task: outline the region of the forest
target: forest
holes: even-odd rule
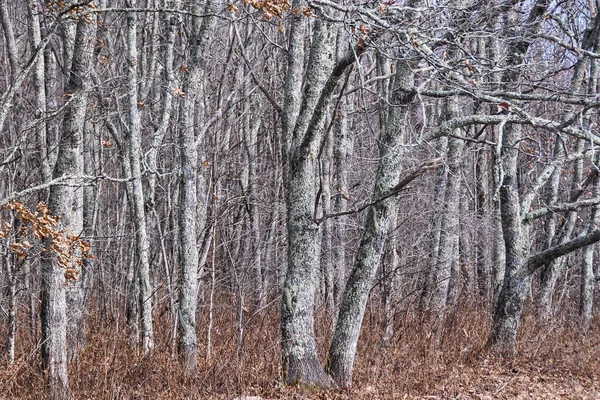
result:
[[[0,0],[0,398],[31,399],[527,399],[600,399],[600,318],[597,313],[600,246],[600,0]]]

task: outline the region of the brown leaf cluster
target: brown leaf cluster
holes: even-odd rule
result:
[[[290,0],[243,0],[245,5],[249,5],[256,9],[261,11],[266,19],[270,19],[277,16],[279,17],[283,15],[283,13],[291,9],[291,4]]]
[[[0,238],[5,240],[8,247],[21,259],[26,258],[34,247],[27,239],[46,245],[43,251],[51,251],[60,265],[65,269],[65,279],[72,282],[78,278],[79,271],[84,259],[92,257],[89,243],[59,227],[60,218],[52,214],[46,204],[41,201],[36,207],[36,211],[30,211],[22,202],[14,201],[3,206],[2,210],[11,212],[19,223],[19,229],[14,233],[12,225],[6,222],[0,224]]]

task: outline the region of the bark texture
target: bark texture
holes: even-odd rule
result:
[[[136,227],[135,244],[138,265],[139,297],[141,319],[142,341],[143,354],[150,354],[154,347],[154,333],[152,315],[153,292],[150,277],[149,243],[147,230],[144,191],[142,181],[141,159],[142,153],[142,132],[138,104],[138,68],[137,31],[137,15],[134,11],[127,14],[127,79],[128,101],[128,142],[132,184],[132,203],[134,222]],[[138,0],[129,0],[129,7],[136,7]]]
[[[396,207],[396,200],[393,196],[368,208],[363,235],[354,266],[346,284],[329,354],[328,369],[338,385],[344,387],[350,386],[352,382],[352,372],[358,340],[369,293],[378,269],[391,222],[395,219]],[[402,158],[404,153],[402,146],[406,130],[405,126],[408,107],[413,97],[405,93],[401,88],[413,85],[414,76],[413,71],[415,59],[410,60],[402,60],[397,63],[392,99],[393,106],[388,113],[386,123],[382,128],[379,147],[380,159],[376,176],[373,194],[373,201],[380,199],[393,190],[400,180]]]
[[[286,93],[286,111],[291,116],[298,110],[289,150],[286,183],[287,225],[288,235],[288,266],[284,284],[281,314],[282,348],[284,379],[289,385],[297,383],[318,386],[330,386],[330,380],[319,361],[314,333],[314,301],[320,252],[319,227],[314,221],[314,207],[317,190],[317,177],[318,169],[315,161],[324,123],[323,114],[333,91],[324,99],[322,93],[325,89],[332,62],[332,53],[333,49],[330,31],[325,23],[319,22],[315,30],[307,72],[307,82],[300,109],[294,104],[297,100],[297,88],[290,84]],[[297,79],[297,65],[290,59],[286,79]],[[290,51],[297,50],[301,56],[300,44],[291,42]],[[292,39],[301,40],[300,35],[296,38],[292,32]],[[303,25],[299,23],[294,28],[299,29]],[[327,102],[319,104],[321,99]]]
[[[216,21],[215,17],[202,18],[194,17],[192,30],[194,44],[191,49],[190,62],[191,68],[184,82],[184,89],[185,95],[181,103],[182,124],[180,128],[179,140],[181,163],[180,200],[179,221],[181,252],[181,270],[179,286],[178,341],[178,346],[181,362],[188,372],[192,373],[196,370],[197,356],[197,340],[196,327],[197,291],[199,252],[197,244],[198,174],[198,152],[197,143],[203,139],[197,135],[194,129],[194,123],[196,115],[196,103],[198,99],[206,63],[205,53],[210,39],[210,33],[214,26]],[[203,10],[206,15],[218,12],[218,0],[209,0]],[[198,13],[201,9],[199,3],[193,3],[191,12]]]
[[[82,302],[81,281],[67,282],[65,278],[65,270],[58,262],[52,251],[50,239],[45,239],[45,244],[48,249],[42,256],[41,299],[42,357],[43,366],[47,370],[49,391],[52,398],[66,398],[70,396],[67,366],[67,349],[74,354],[77,350],[77,340],[78,326],[82,317]],[[64,176],[75,176],[83,174],[82,144],[86,113],[88,92],[90,85],[91,52],[95,33],[95,16],[91,24],[81,19],[77,24],[73,53],[77,56],[72,64],[65,90],[70,99],[65,108],[57,159],[53,173],[54,179]],[[79,235],[82,229],[82,189],[70,185],[50,187],[48,206],[52,213],[61,217],[61,226],[72,234]]]

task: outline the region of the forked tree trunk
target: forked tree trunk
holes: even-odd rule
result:
[[[70,335],[81,317],[78,300],[81,296],[81,282],[67,283],[64,276],[65,272],[56,259],[56,255],[51,250],[43,252],[42,258],[41,299],[42,351],[42,360],[44,368],[48,370],[48,384],[51,398],[66,398],[70,396],[67,368],[67,330]],[[75,57],[72,63],[65,91],[72,98],[65,108],[65,112],[57,159],[52,178],[81,175],[83,171],[82,149],[83,131],[85,124],[88,91],[90,86],[90,77],[91,59],[88,55],[92,52],[95,34],[95,14],[90,14],[92,19],[91,24],[82,18],[77,24],[73,53]],[[80,191],[71,186],[52,186],[50,190],[48,206],[52,213],[61,217],[61,227],[73,234],[80,234],[82,229],[81,200]],[[51,246],[50,239],[45,239],[44,244],[48,250]],[[72,352],[76,352],[76,344],[70,342]]]
[[[536,297],[536,304],[541,321],[546,322],[551,321],[553,314],[553,298],[556,284],[564,268],[565,262],[564,258],[558,258],[542,268],[540,289]],[[557,243],[565,243],[570,240],[578,218],[577,210],[568,212],[568,216],[557,229],[558,220],[557,215],[553,213],[549,215],[546,221],[546,247],[548,248]],[[584,56],[576,64],[571,83],[571,92],[585,95],[587,89],[584,85],[584,80],[590,65],[588,57]],[[575,160],[569,200],[573,202],[578,200],[581,193],[580,186],[583,173],[583,159]],[[548,205],[558,202],[560,179],[563,168],[558,164],[551,176],[549,182]],[[558,159],[565,156],[565,145],[561,137],[557,136],[555,143],[554,157]],[[591,49],[598,38],[592,38],[588,30],[583,44]],[[577,145],[577,152],[583,152],[588,141],[584,139],[579,139]],[[570,111],[564,119],[569,119],[575,117]],[[583,118],[589,123],[589,114]]]
[[[533,255],[528,255],[529,241],[528,235],[529,225],[523,221],[524,213],[529,211],[529,204],[520,205],[519,196],[519,188],[517,170],[519,143],[522,139],[521,126],[500,123],[498,141],[502,143],[500,191],[501,213],[503,234],[506,251],[506,266],[504,282],[493,317],[492,328],[486,347],[502,353],[514,354],[516,337],[524,303],[530,287],[530,276],[542,266],[550,264],[560,257],[581,248],[594,243],[600,239],[600,230],[589,231],[571,240],[562,242]],[[541,25],[550,2],[546,0],[537,0],[531,10],[527,21],[521,22],[521,15],[518,9],[514,8],[507,11],[506,26],[509,38],[507,70],[503,78],[503,83],[507,89],[513,90],[518,89],[519,70],[524,63],[526,54],[531,42],[529,38],[534,35]],[[599,16],[594,23],[600,20]]]
[[[594,248],[597,246],[588,246],[583,249],[581,272],[580,297],[579,312],[583,326],[589,328],[593,314],[594,292],[596,281],[593,265],[594,257]],[[587,228],[587,232],[592,232],[599,221],[600,215],[600,206],[593,206]],[[596,174],[592,189],[594,198],[600,196],[600,174]],[[590,73],[590,77],[596,77],[598,72],[599,61],[595,59],[591,60]],[[590,94],[597,92],[598,78],[590,78],[589,87]],[[600,163],[600,157],[596,156],[595,163],[597,167]]]
[[[331,64],[332,45],[329,29],[326,23],[318,21],[315,29],[306,79],[308,80],[300,108],[297,103],[300,99],[298,91],[300,86],[290,84],[289,80],[296,80],[302,67],[292,57],[302,56],[303,36],[299,31],[305,24],[301,18],[294,21],[290,46],[290,56],[288,64],[284,126],[284,134],[293,134],[285,140],[289,146],[285,184],[287,209],[288,253],[288,267],[284,283],[281,317],[283,369],[285,382],[292,385],[297,383],[315,386],[330,386],[330,379],[324,370],[318,358],[314,330],[314,298],[320,251],[319,226],[313,221],[318,169],[316,162],[324,122],[323,114],[335,87],[333,84],[325,99],[321,92],[325,92],[327,79]]]

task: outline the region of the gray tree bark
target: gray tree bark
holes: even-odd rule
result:
[[[333,224],[332,220],[328,219],[323,222],[321,226],[321,248],[320,263],[323,279],[324,290],[323,291],[325,307],[329,315],[333,316],[335,312],[335,299],[334,295],[335,277],[335,270],[332,251],[333,241],[332,236]],[[320,178],[321,198],[321,208],[324,215],[331,213],[332,207],[331,196],[332,169],[331,162],[333,154],[333,138],[328,136],[325,140],[324,149],[322,152],[320,162]],[[333,118],[337,118],[334,114]]]
[[[435,279],[436,283],[433,301],[430,307],[437,322],[436,337],[439,344],[441,340],[446,308],[451,292],[451,279],[455,288],[458,284],[458,274],[453,274],[454,267],[458,262],[458,244],[460,232],[459,218],[460,214],[460,193],[462,150],[465,144],[462,140],[450,137],[448,141],[447,164],[447,175],[443,209],[441,218],[439,245],[439,252],[435,263],[436,269]],[[450,119],[458,115],[459,108],[458,99],[449,99],[446,104],[445,117]]]
[[[17,312],[17,282],[15,274],[16,269],[14,265],[15,256],[7,254],[7,255],[3,257],[4,264],[6,271],[6,279],[8,283],[8,308],[7,312],[8,316],[7,323],[6,354],[6,362],[10,365],[14,364],[15,358],[15,345],[17,326],[16,314]]]
[[[398,217],[396,214],[396,221],[392,221],[391,228],[387,238],[381,267],[382,277],[384,309],[384,319],[382,325],[382,334],[381,341],[383,345],[387,345],[393,339],[395,332],[395,326],[394,321],[397,309],[397,299],[401,297],[400,290],[400,263],[402,256],[402,250],[398,243],[398,236],[393,233],[393,229],[397,221]]]
[[[549,321],[553,315],[552,302],[556,283],[564,267],[564,259],[560,258],[553,261],[542,269],[540,290],[536,298],[536,304],[543,321]],[[567,219],[556,232],[557,216],[553,213],[548,216],[546,221],[547,247],[551,247],[555,243],[564,243],[570,240],[572,232],[577,222],[577,210],[569,212]],[[584,54],[577,62],[571,80],[571,92],[586,95],[595,79],[591,78],[586,88],[586,76],[591,73],[593,68],[588,57]],[[582,46],[587,50],[597,50],[598,42],[600,31],[600,17],[598,15],[585,31]],[[580,187],[583,174],[583,159],[577,159],[575,163],[570,193],[570,202],[576,202],[581,194]],[[554,170],[549,181],[549,189],[548,204],[554,204],[558,203],[558,197],[562,168],[559,164]],[[555,158],[564,157],[565,146],[561,138],[557,137],[555,147]],[[588,141],[579,138],[577,152],[583,152]],[[584,114],[584,123],[589,126],[589,111]],[[569,119],[575,116],[570,109],[564,119]]]
[[[166,40],[163,57],[163,81],[158,77],[157,66],[159,56],[157,51],[152,51],[149,57],[151,58],[148,76],[142,80],[141,99],[145,98],[154,84],[159,83],[162,87],[160,92],[162,96],[160,119],[155,129],[151,144],[144,157],[144,161],[147,168],[146,180],[145,203],[147,231],[152,232],[158,232],[154,244],[151,235],[148,239],[151,247],[155,246],[162,255],[163,266],[166,281],[174,332],[177,325],[176,294],[169,261],[166,256],[165,241],[162,232],[161,222],[156,207],[156,185],[158,173],[157,168],[157,162],[159,151],[172,120],[174,97],[173,88],[177,86],[174,70],[175,44],[180,23],[174,13],[166,12],[163,16],[164,25],[166,29]],[[169,9],[181,9],[181,0],[164,2]],[[151,40],[155,40],[160,19],[156,17],[153,21]],[[151,48],[155,46],[145,46]]]
[[[349,124],[349,118],[347,114],[350,109],[351,101],[348,96],[344,96],[340,99],[338,113],[333,128],[334,135],[333,156],[333,180],[334,188],[332,209],[335,214],[346,211],[350,197],[348,185],[348,172],[350,165],[349,161],[353,152],[354,136]],[[345,248],[346,228],[348,217],[342,216],[334,220],[331,227],[332,243],[331,265],[333,278],[333,300],[336,310],[341,301],[346,279],[346,252]],[[338,59],[343,58],[342,45],[343,38],[341,33],[338,37]],[[338,313],[334,311],[334,317]]]
[[[584,248],[582,256],[581,275],[580,295],[579,314],[584,327],[589,327],[593,315],[594,293],[596,282],[593,265],[594,253],[594,246],[589,246]],[[598,87],[598,81],[597,76],[599,64],[597,60],[591,60],[590,65],[590,81],[588,87],[589,94],[597,93]],[[600,217],[600,205],[596,205],[592,209],[587,228],[587,232],[591,233],[598,222]],[[600,196],[600,174],[596,173],[593,184],[592,192],[594,197]],[[595,163],[597,169],[600,163],[600,159],[597,155]]]
[[[337,384],[343,387],[351,386],[352,381],[352,372],[356,349],[369,293],[380,262],[391,221],[395,219],[396,207],[396,198],[392,196],[368,208],[363,235],[354,266],[346,284],[333,338],[329,353],[328,369]],[[408,56],[397,62],[392,97],[393,107],[389,110],[386,123],[382,128],[379,144],[379,153],[380,159],[376,176],[372,200],[378,200],[393,190],[400,180],[401,164],[404,152],[402,146],[406,130],[405,124],[409,105],[414,96],[403,91],[403,88],[412,86],[414,82],[414,71],[418,58]]]
[[[267,297],[267,292],[264,277],[264,270],[261,241],[261,231],[260,226],[261,216],[258,201],[257,181],[259,177],[258,170],[258,133],[261,126],[261,119],[253,116],[247,113],[245,117],[244,134],[244,139],[246,151],[248,174],[247,197],[249,220],[251,236],[248,243],[251,256],[251,265],[253,277],[253,286],[256,308],[261,309],[266,305]],[[245,93],[248,93],[248,88],[245,86]]]
[[[49,180],[51,176],[51,172],[50,163],[48,158],[47,139],[46,106],[46,95],[45,58],[41,56],[36,59],[34,67],[34,81],[33,79],[35,94],[35,117],[39,119],[35,129],[37,142],[39,147],[39,155],[41,166],[41,174],[44,181]],[[34,48],[37,48],[42,43],[41,28],[39,14],[34,8],[38,9],[42,5],[37,1],[32,3],[28,9],[30,20],[30,27],[31,41]]]
[[[314,334],[314,301],[317,273],[319,264],[320,244],[318,238],[319,226],[313,221],[318,169],[316,165],[318,146],[321,140],[324,121],[323,114],[332,95],[335,84],[328,87],[327,79],[331,66],[333,48],[330,29],[325,22],[317,22],[314,33],[307,70],[306,86],[300,108],[297,103],[301,99],[298,92],[299,86],[289,83],[290,80],[298,81],[300,65],[290,55],[286,77],[286,104],[284,108],[284,135],[289,134],[293,125],[291,140],[288,139],[289,147],[285,184],[286,192],[288,243],[288,266],[283,289],[283,299],[281,312],[282,348],[284,378],[287,384],[299,383],[318,386],[329,386],[330,381],[319,361]],[[295,52],[294,57],[302,57],[303,37],[297,33],[306,23],[300,20],[295,20],[292,29],[289,53]],[[294,123],[293,116],[298,115]]]
[[[189,62],[189,71],[185,77],[183,86],[184,96],[180,104],[180,113],[182,120],[180,125],[179,140],[181,164],[180,179],[180,196],[179,233],[181,253],[181,269],[179,286],[178,339],[178,347],[181,363],[190,374],[195,371],[197,363],[197,340],[196,329],[197,289],[199,250],[197,245],[198,173],[198,145],[203,139],[195,132],[196,103],[199,99],[199,94],[207,60],[206,54],[211,32],[215,28],[216,20],[214,16],[203,18],[193,17],[192,28],[192,44]],[[209,0],[202,9],[200,2],[194,2],[191,6],[191,11],[196,14],[216,14],[219,7],[219,0]],[[205,221],[199,221],[204,226]]]
[[[0,0],[0,22],[2,26],[6,43],[6,50],[9,63],[11,80],[14,81],[15,76],[19,73],[19,64],[18,62],[19,54],[17,50],[16,42],[11,19],[9,15],[7,4],[7,0]]]
[[[67,332],[71,333],[80,317],[81,281],[70,283],[65,282],[64,270],[59,264],[50,248],[51,244],[49,239],[44,240],[47,249],[42,256],[41,300],[42,350],[42,363],[48,374],[49,393],[52,398],[66,398],[70,396],[67,368],[67,346],[74,343],[67,343]],[[81,175],[83,171],[82,149],[83,131],[85,124],[88,91],[90,86],[91,53],[95,35],[95,15],[93,13],[91,24],[81,18],[77,24],[73,54],[76,56],[72,64],[64,92],[70,95],[70,100],[66,106],[57,159],[53,173],[53,178]],[[82,229],[81,200],[81,190],[70,186],[51,186],[49,196],[48,207],[53,214],[61,217],[61,226],[73,234],[80,234]],[[71,351],[77,352],[75,346]]]
[[[135,236],[135,245],[138,262],[139,298],[141,314],[142,348],[145,355],[151,353],[154,347],[154,335],[152,313],[153,293],[150,278],[149,244],[146,223],[146,215],[144,205],[144,194],[142,181],[141,160],[142,151],[141,144],[142,135],[140,117],[138,107],[138,62],[137,39],[137,14],[130,11],[127,15],[127,81],[128,103],[128,142],[132,184],[132,200],[134,224],[136,229]],[[138,0],[129,0],[128,7],[136,7]]]
[[[582,254],[580,296],[579,313],[583,326],[589,328],[593,315],[594,293],[596,282],[596,278],[594,274],[593,264],[594,256],[594,245],[583,248]],[[600,219],[600,206],[593,206],[587,226],[587,230],[588,234],[592,232]],[[593,187],[593,194],[596,196],[600,195],[600,174],[596,174],[595,181]],[[598,165],[600,159],[596,158],[596,165]]]
[[[519,187],[517,171],[518,151],[518,144],[522,137],[521,127],[514,124],[501,124],[498,129],[498,142],[502,143],[501,159],[499,163],[500,171],[500,209],[506,258],[504,283],[496,305],[492,322],[492,329],[486,346],[502,353],[514,354],[516,337],[525,299],[530,289],[530,273],[527,268],[528,242],[527,228],[523,226],[519,195]],[[529,38],[539,27],[549,4],[547,0],[537,0],[532,9],[526,22],[522,22],[518,6],[507,9],[505,23],[509,42],[507,70],[503,77],[503,83],[507,89],[518,87],[519,68],[524,62],[527,51],[531,42]]]
[[[486,347],[502,353],[512,354],[515,350],[515,342],[525,300],[530,288],[530,277],[538,268],[578,249],[594,243],[599,239],[600,233],[597,229],[579,236],[574,239],[557,244],[534,255],[529,255],[528,225],[523,220],[525,213],[529,210],[530,200],[525,198],[522,205],[519,201],[519,188],[517,172],[518,143],[521,139],[521,127],[513,124],[499,124],[499,134],[503,147],[503,154],[501,162],[500,197],[503,234],[506,251],[506,268],[503,286],[496,306],[492,323],[492,329]],[[530,38],[538,29],[549,5],[548,1],[538,0],[532,8],[526,23],[519,22],[520,14],[517,9],[508,10],[506,19],[510,41],[507,65],[508,69],[503,78],[504,84],[507,88],[516,87],[519,68],[524,62],[527,51],[531,42]]]
[[[539,316],[542,322],[547,322],[551,321],[553,314],[553,299],[556,284],[564,269],[565,258],[558,258],[542,268],[540,288],[535,300]],[[547,249],[556,243],[565,243],[571,239],[572,232],[575,227],[578,214],[576,209],[568,213],[566,220],[560,225],[558,233],[556,225],[558,223],[556,214],[550,214],[547,219],[546,240]],[[557,167],[554,172],[549,182],[551,186],[548,200],[548,204],[556,204],[558,200],[559,180],[563,168]],[[577,201],[577,196],[572,193],[578,193],[577,189],[581,182],[583,169],[583,160],[579,159],[575,163],[571,188],[571,201]],[[562,154],[563,143],[559,139],[555,145],[562,149],[557,152]],[[581,138],[578,142],[580,152],[586,143]]]

